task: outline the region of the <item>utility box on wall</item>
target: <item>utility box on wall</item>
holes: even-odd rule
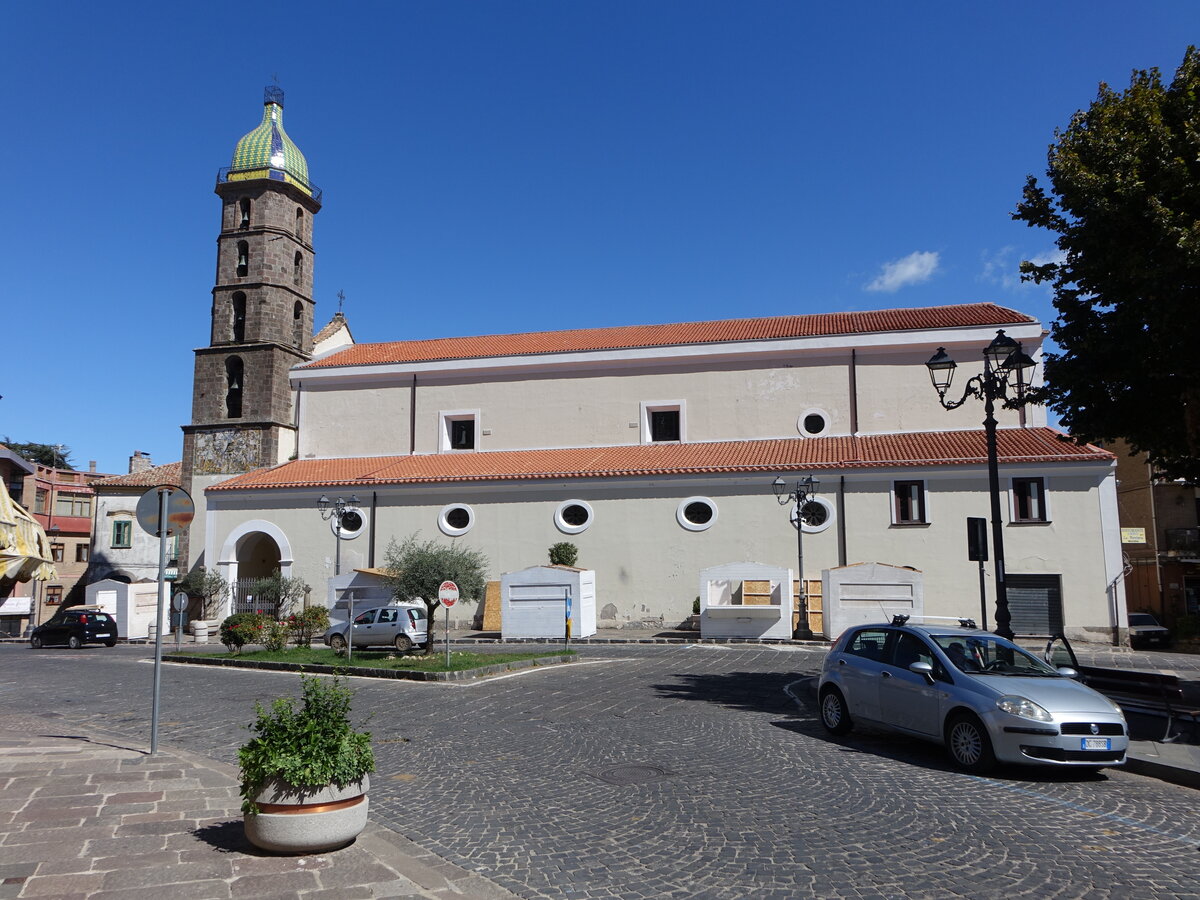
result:
[[[702,637],[725,637],[788,639],[792,637],[792,599],[791,592],[792,574],[790,570],[751,562],[723,564],[703,570],[700,579],[700,624]]]
[[[543,565],[503,574],[501,580],[501,625],[503,638],[566,638],[566,603],[569,592],[571,606],[571,638],[587,637],[597,633],[595,571],[563,566]]]
[[[901,614],[919,617],[923,615],[923,572],[909,567],[878,563],[857,563],[823,571],[824,614],[826,634],[833,638],[854,625],[890,621],[893,615]]]
[[[118,637],[128,640],[144,639],[148,637],[151,624],[157,622],[158,593],[159,587],[157,582],[144,582],[131,584],[108,579],[104,579],[87,586],[85,592],[87,605],[95,605],[116,619]],[[164,611],[164,631],[170,621],[170,594],[168,590],[167,607]]]

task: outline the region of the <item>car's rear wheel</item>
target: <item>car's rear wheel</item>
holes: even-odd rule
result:
[[[853,727],[853,722],[849,715],[844,697],[838,689],[833,687],[827,687],[820,696],[820,711],[822,724],[826,730],[835,735],[847,734]]]
[[[976,716],[966,713],[959,713],[950,718],[946,726],[945,737],[947,749],[956,766],[972,774],[983,774],[995,768],[996,761],[989,736],[981,721]]]
[[[71,635],[68,639],[68,647],[73,650],[79,650],[82,646],[82,641],[77,635]]]
[[[413,648],[413,641],[406,635],[401,634],[396,636],[394,643],[395,649],[405,654]]]
[[[341,634],[335,634],[330,637],[330,647],[336,652],[344,652],[347,646],[347,641]]]
[[[30,638],[31,649],[41,649],[43,646],[43,639],[39,636],[35,635]]]
[[[110,648],[115,646],[117,642],[114,640],[110,640],[105,642],[105,645]]]

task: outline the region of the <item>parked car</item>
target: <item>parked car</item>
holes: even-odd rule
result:
[[[59,611],[48,621],[33,629],[30,635],[30,645],[35,650],[47,645],[65,644],[72,649],[78,649],[86,643],[103,643],[111,648],[117,641],[117,623],[113,617],[95,606],[73,606]]]
[[[345,650],[348,643],[348,633],[352,633],[353,647],[363,647],[389,645],[403,652],[426,643],[428,633],[426,607],[422,604],[394,604],[364,610],[355,614],[352,627],[344,622],[333,625],[324,633],[323,640],[326,645],[337,651]]]
[[[828,731],[841,736],[859,722],[943,744],[956,766],[973,773],[985,773],[998,762],[1099,768],[1124,764],[1129,734],[1122,710],[1109,699],[1074,679],[1078,672],[1065,666],[1057,669],[1008,640],[977,628],[970,619],[959,620],[959,627],[908,623],[908,617],[898,615],[890,623],[853,626],[839,637],[825,658],[818,689],[821,722]]]
[[[1171,637],[1169,629],[1162,625],[1151,613],[1130,613],[1128,617],[1130,648],[1169,647],[1171,642]]]

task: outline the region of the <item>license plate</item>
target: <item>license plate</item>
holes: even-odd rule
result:
[[[1081,750],[1111,750],[1111,739],[1107,738],[1083,738],[1081,742]]]

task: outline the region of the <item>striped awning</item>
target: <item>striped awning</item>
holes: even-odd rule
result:
[[[55,578],[57,574],[52,562],[51,551],[48,539],[40,524],[18,504],[12,500],[4,483],[0,480],[0,585],[15,582],[27,582],[33,579],[45,581]]]

